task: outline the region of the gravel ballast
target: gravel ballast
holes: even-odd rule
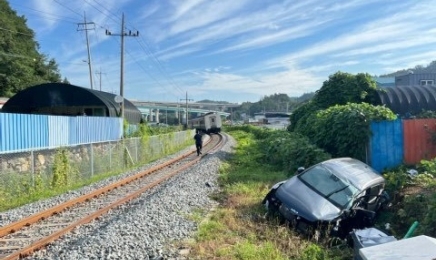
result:
[[[201,212],[205,214],[218,203],[210,199],[209,195],[218,190],[217,177],[220,164],[232,151],[235,141],[229,136],[226,143],[221,150],[213,154],[205,155],[198,164],[171,179],[165,183],[143,194],[136,199],[112,211],[98,220],[77,228],[46,248],[36,252],[25,259],[146,259],[171,259],[176,260],[189,259],[189,252],[175,246],[176,242],[191,238],[197,229],[197,223],[192,220],[192,216]],[[16,220],[98,188],[123,177],[134,174],[141,170],[149,168],[162,160],[142,167],[136,171],[127,173],[122,176],[114,177],[72,192],[50,199],[34,203],[6,212],[1,213],[0,223],[2,226]],[[185,150],[169,157],[174,157],[187,151]]]

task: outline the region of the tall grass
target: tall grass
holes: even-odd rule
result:
[[[344,247],[340,250],[329,249],[325,246],[300,236],[292,231],[288,226],[266,220],[264,216],[266,212],[261,201],[274,183],[285,179],[289,176],[289,172],[285,170],[279,170],[273,165],[265,164],[260,158],[263,154],[258,145],[258,140],[255,134],[245,130],[232,130],[228,131],[238,142],[234,155],[228,162],[222,164],[220,168],[219,179],[222,190],[212,196],[220,202],[220,207],[212,212],[206,220],[202,220],[194,241],[188,242],[191,252],[189,259],[216,259],[263,260],[268,259],[279,260],[290,259],[305,260],[352,259],[352,250]]]
[[[113,149],[111,158],[105,153],[99,154],[95,153],[93,163],[95,172],[91,175],[90,168],[91,163],[89,159],[84,159],[77,161],[71,159],[72,155],[67,150],[63,148],[58,149],[54,158],[54,162],[47,168],[45,172],[27,173],[3,173],[0,177],[0,212],[15,208],[30,203],[65,193],[126,172],[188,147],[192,145],[192,139],[190,135],[178,143],[169,143],[172,138],[168,138],[168,134],[163,134],[154,139],[158,143],[154,144],[149,144],[150,138],[145,138],[147,133],[146,131],[141,146],[138,150],[143,151],[140,155],[138,160],[134,164],[129,160],[124,161],[128,156],[123,156],[124,146],[119,145],[119,149]],[[151,150],[154,146],[160,149],[156,151]],[[133,146],[130,150],[134,150]]]

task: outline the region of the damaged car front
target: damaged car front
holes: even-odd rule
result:
[[[287,220],[297,231],[308,234],[316,230],[325,232],[327,228],[330,235],[345,238],[353,228],[361,228],[373,225],[376,213],[387,200],[384,191],[384,181],[383,177],[366,164],[355,159],[349,158],[338,158],[322,162],[285,181],[275,184],[263,201],[270,214],[277,214],[283,219]]]

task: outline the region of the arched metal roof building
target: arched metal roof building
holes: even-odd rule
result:
[[[399,86],[378,90],[378,95],[380,99],[381,104],[391,109],[394,113],[402,115],[408,114],[415,115],[425,110],[429,110],[436,111],[436,86],[426,85],[424,86]]]
[[[121,107],[119,103],[115,102],[115,94],[100,91],[62,83],[47,83],[26,88],[9,99],[2,107],[2,112],[30,114],[60,115],[73,116],[81,115],[94,116],[119,117]],[[124,115],[126,120],[131,124],[138,124],[141,120],[141,113],[138,108],[125,98],[124,103]]]

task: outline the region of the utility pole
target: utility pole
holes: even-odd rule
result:
[[[193,99],[188,99],[188,94],[186,91],[186,97],[185,99],[181,99],[181,101],[186,101],[186,123],[185,125],[187,129],[188,126],[188,101],[193,101]]]
[[[124,19],[124,14],[123,12],[122,17],[121,32],[118,34],[113,34],[108,30],[106,30],[106,35],[113,36],[121,36],[121,51],[120,72],[120,96],[122,97],[121,112],[121,116],[124,122],[124,85],[123,87],[124,79],[124,37],[126,36],[130,36],[135,37],[139,36],[139,31],[135,32],[137,33],[132,33],[129,29],[129,33],[125,32]]]
[[[167,121],[168,117],[168,106],[167,104],[166,111],[166,117],[165,122],[166,120],[166,125],[168,125],[168,119]]]
[[[77,30],[80,31],[84,30],[85,31],[87,47],[88,63],[90,79],[90,86],[92,90],[93,88],[92,69],[91,60],[90,49],[88,37],[88,30],[94,30],[95,28],[95,24],[92,22],[86,22],[86,14],[84,11],[84,23],[78,23],[78,27]],[[88,25],[93,25],[93,27],[92,28],[88,28]]]
[[[101,69],[100,67],[100,71],[96,72],[97,75],[99,75],[99,89],[101,92],[102,88],[101,89],[102,83],[101,85],[102,82],[102,74],[105,74],[106,76],[106,73],[102,73],[101,70]]]
[[[179,100],[177,100],[177,110],[178,124],[180,127],[180,115],[179,104]]]

